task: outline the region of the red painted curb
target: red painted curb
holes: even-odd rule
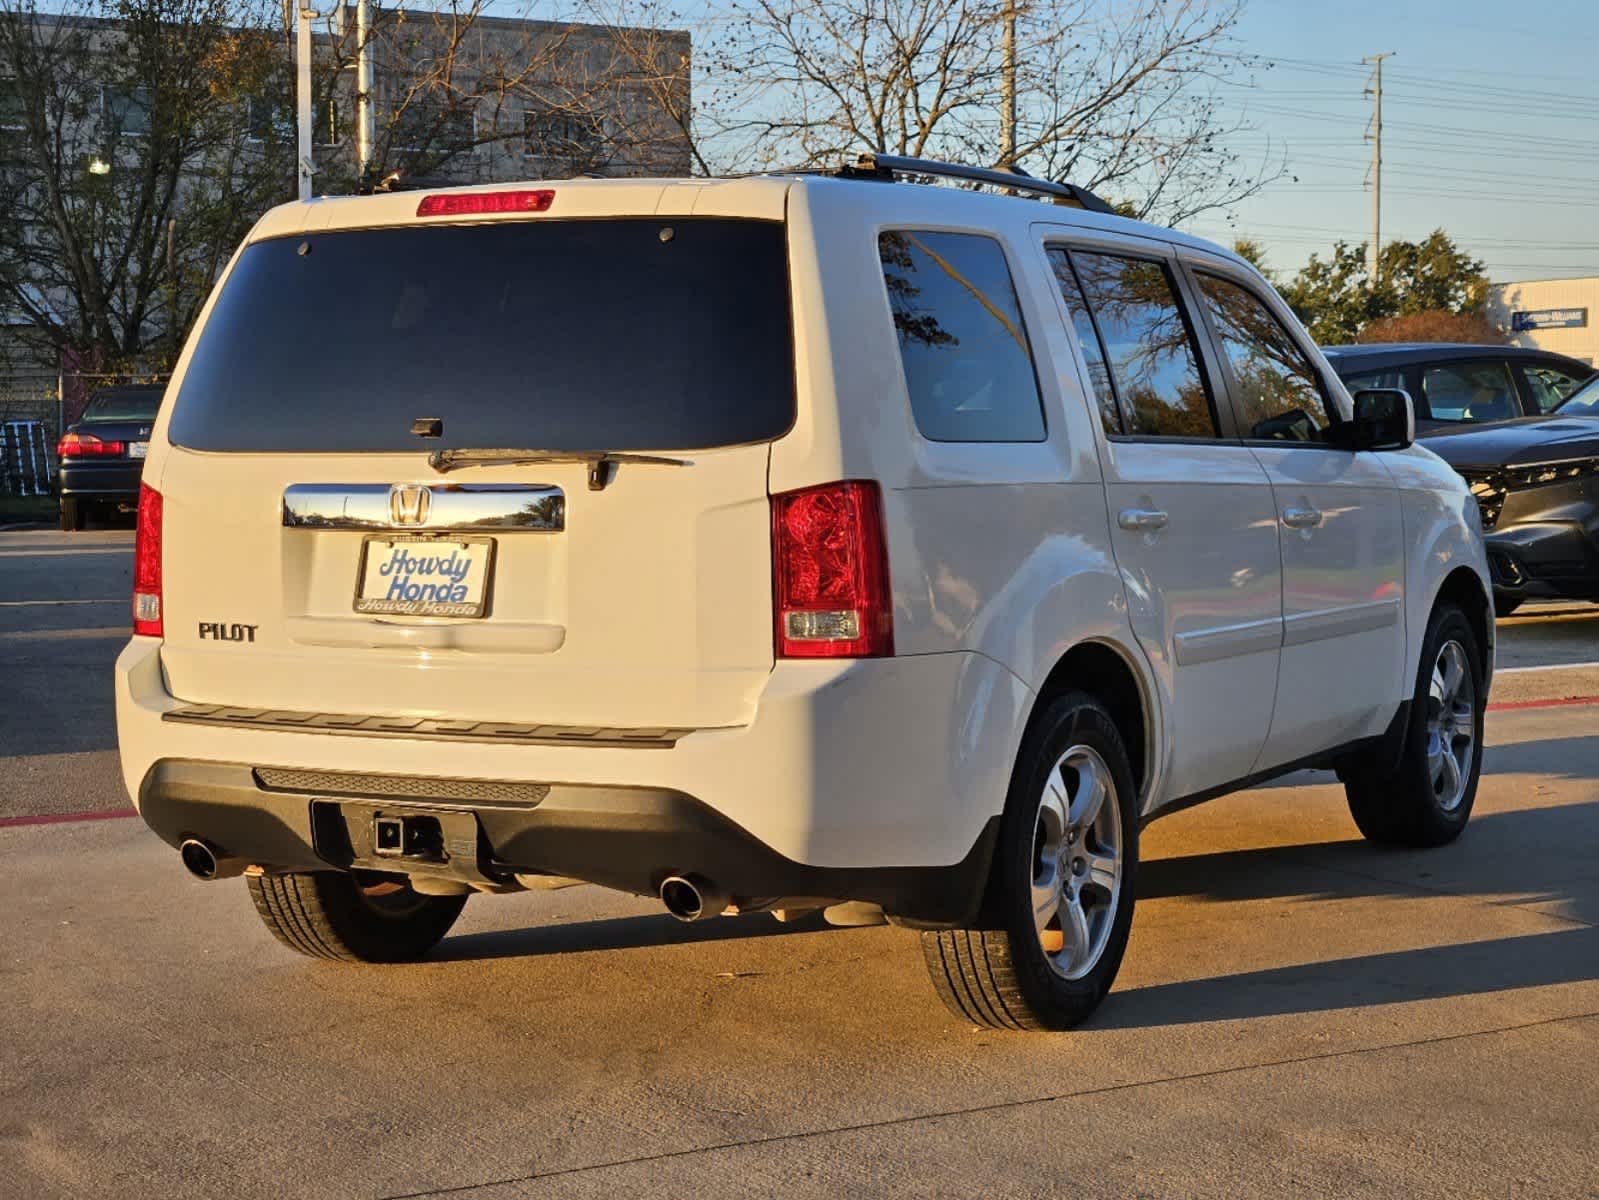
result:
[[[1488,712],[1508,710],[1531,709],[1551,707],[1577,706],[1599,704],[1599,695],[1585,696],[1551,699],[1516,701],[1490,703],[1487,707]]]
[[[42,814],[16,817],[0,818],[0,828],[7,827],[115,819],[137,816],[136,810],[130,807],[123,809],[72,813]]]

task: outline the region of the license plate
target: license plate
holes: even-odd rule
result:
[[[134,459],[144,459],[148,456],[149,442],[141,442],[135,441],[128,444],[128,457]]]
[[[354,607],[360,613],[414,616],[479,618],[485,615],[495,547],[493,538],[438,538],[379,534],[366,536],[358,571]]]

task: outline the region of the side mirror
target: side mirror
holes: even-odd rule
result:
[[[1412,445],[1415,439],[1415,421],[1413,403],[1408,393],[1401,388],[1361,389],[1353,394],[1353,416],[1351,421],[1333,427],[1329,432],[1334,443],[1349,450],[1402,450]]]

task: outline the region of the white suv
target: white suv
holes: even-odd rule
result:
[[[585,882],[656,896],[678,917],[824,909],[838,922],[890,921],[920,930],[936,988],[958,1015],[992,1027],[1061,1028],[1085,1018],[1108,991],[1129,937],[1141,826],[1158,814],[1307,765],[1338,769],[1360,830],[1376,840],[1426,846],[1458,836],[1476,793],[1494,634],[1477,510],[1458,475],[1412,440],[1404,393],[1347,394],[1280,299],[1249,265],[1209,243],[1121,218],[1078,188],[882,156],[836,174],[680,181],[596,180],[309,201],[268,212],[228,267],[180,359],[150,445],[139,507],[134,635],[116,666],[122,770],[146,822],[204,879],[244,874],[261,918],[288,945],[307,954],[367,961],[417,958],[445,935],[468,895]]]

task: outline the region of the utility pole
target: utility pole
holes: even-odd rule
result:
[[[371,0],[357,0],[356,9],[357,65],[356,94],[357,124],[358,177],[365,184],[373,153],[374,127],[372,101],[373,79],[371,14]]]
[[[1373,156],[1370,171],[1372,190],[1372,232],[1368,275],[1373,288],[1380,282],[1382,134],[1382,81],[1383,61],[1395,52],[1385,52],[1363,58],[1362,62],[1374,66],[1373,78],[1365,93],[1374,98],[1374,110],[1368,138],[1373,144]]]
[[[1017,0],[1005,0],[1002,17],[1003,25],[999,167],[1009,168],[1016,166],[1017,94],[1016,34],[1017,22]]]
[[[297,25],[296,31],[297,185],[298,200],[306,201],[312,198],[312,177],[315,171],[312,150],[312,114],[311,69],[312,49],[311,22],[317,14],[305,6],[303,0],[295,3]]]

